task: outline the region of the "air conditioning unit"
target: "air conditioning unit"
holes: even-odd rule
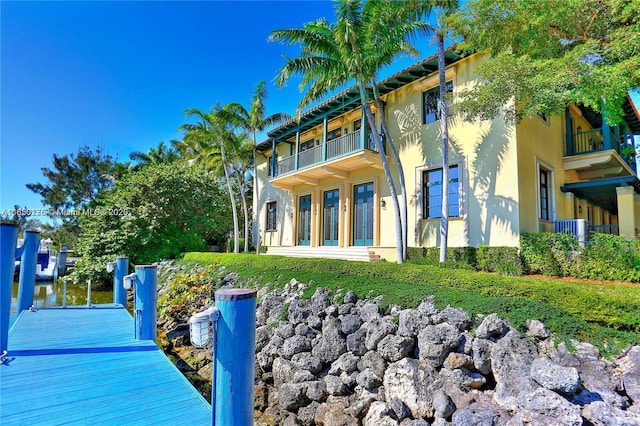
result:
[[[587,239],[589,226],[588,225],[588,221],[585,219],[575,219],[571,220],[559,220],[555,221],[555,233],[568,233],[574,236],[578,241],[581,247],[585,246]]]

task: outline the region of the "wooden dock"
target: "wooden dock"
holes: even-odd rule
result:
[[[25,311],[17,319],[9,332],[8,351],[9,363],[0,366],[0,425],[60,425],[64,424],[93,425],[211,425],[211,406],[192,386],[153,341],[138,341],[134,339],[134,321],[130,314],[118,305],[101,305],[97,306],[43,309],[33,312]]]

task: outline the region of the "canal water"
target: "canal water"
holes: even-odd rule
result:
[[[44,282],[38,281],[35,283],[34,296],[34,304],[37,309],[55,307],[59,307],[63,305],[63,293],[64,291],[62,283]],[[87,306],[87,285],[82,286],[75,284],[67,284],[66,293],[66,306]],[[92,288],[91,295],[91,304],[113,303],[113,291],[97,291]],[[18,289],[18,282],[14,282],[12,294],[10,325],[14,322],[16,315],[16,309]]]

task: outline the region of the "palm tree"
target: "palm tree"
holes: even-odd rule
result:
[[[293,75],[301,75],[302,79],[300,84],[301,90],[309,86],[299,105],[299,109],[318,99],[341,86],[355,80],[360,95],[361,103],[371,130],[376,128],[370,105],[371,98],[367,86],[375,82],[376,74],[381,67],[390,63],[399,53],[406,52],[411,53],[415,52],[407,40],[414,32],[426,28],[426,24],[415,19],[412,13],[408,13],[403,2],[396,1],[382,2],[370,1],[363,3],[359,0],[338,0],[336,10],[336,22],[332,24],[322,19],[307,23],[300,29],[278,30],[272,32],[269,39],[289,44],[298,44],[302,46],[300,57],[289,59],[287,63],[281,70],[277,81],[281,85]],[[372,137],[380,157],[388,187],[390,191],[396,217],[396,238],[398,263],[402,263],[406,256],[406,218],[406,213],[402,213],[394,181],[384,152],[380,135],[374,131]],[[403,20],[385,19],[385,16],[401,18]],[[390,146],[394,143],[388,136],[387,141]],[[395,159],[401,169],[399,157]]]
[[[275,113],[265,117],[265,101],[267,97],[266,88],[266,82],[262,80],[257,83],[251,102],[249,110],[245,109],[242,105],[234,104],[234,108],[237,116],[235,122],[252,135],[253,139],[253,148],[251,154],[253,161],[253,192],[254,200],[257,200],[259,185],[257,170],[257,155],[256,151],[257,141],[257,133],[265,130],[266,128],[285,121],[291,119],[291,115],[284,113]],[[253,224],[253,233],[257,236],[256,249],[256,253],[260,255],[260,236],[258,231],[259,215],[259,199],[258,202],[258,207],[254,213]],[[244,239],[248,239],[248,234],[246,234]]]
[[[212,156],[219,154],[220,158],[220,165],[223,170],[231,204],[234,227],[234,253],[239,253],[239,231],[237,209],[230,173],[230,169],[227,157],[227,148],[233,141],[232,123],[228,120],[229,106],[222,107],[217,103],[208,114],[196,108],[185,109],[186,118],[196,117],[198,122],[181,125],[178,130],[186,131],[183,140],[185,147],[190,147],[192,151],[199,153],[194,159],[211,168],[211,160]]]
[[[138,163],[133,168],[134,170],[138,170],[148,164],[165,164],[174,162],[179,158],[179,154],[173,146],[169,147],[168,148],[162,140],[156,148],[150,148],[146,153],[139,151],[134,151],[129,154],[130,159]]]
[[[249,170],[254,167],[252,154],[255,150],[255,145],[248,138],[245,132],[234,135],[234,148],[231,160],[233,175],[235,178],[241,198],[242,208],[244,216],[244,252],[249,252],[249,212],[246,194],[247,194],[247,177]]]
[[[447,103],[444,98],[447,94],[445,75],[445,65],[444,40],[448,30],[444,23],[444,17],[450,14],[458,8],[458,2],[455,0],[435,0],[433,5],[438,14],[436,32],[440,96],[439,101],[440,120],[442,140],[442,202],[440,236],[440,248],[439,259],[440,263],[446,262],[447,250],[448,229],[449,213],[448,199],[449,191],[449,169],[448,148],[449,142],[448,121],[449,109]]]

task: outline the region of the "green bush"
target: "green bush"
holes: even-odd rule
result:
[[[200,168],[176,164],[147,166],[139,171],[130,173],[117,182],[110,190],[101,192],[91,207],[96,214],[79,217],[81,232],[77,248],[80,259],[70,278],[74,282],[83,282],[90,278],[94,280],[110,281],[104,272],[104,259],[110,256],[112,261],[116,255],[128,256],[131,264],[148,264],[162,259],[175,258],[182,252],[207,249],[208,244],[223,240],[231,224],[230,208],[217,180]]]
[[[640,282],[640,243],[636,240],[627,240],[618,236],[596,233],[592,235],[589,242],[584,248],[580,248],[576,239],[571,235],[564,233],[530,233],[521,235],[521,254],[526,273],[554,276],[572,276],[578,278],[583,278],[601,280],[617,280],[635,282]]]
[[[472,270],[476,268],[476,249],[473,247],[447,247],[447,261],[441,266],[439,261],[440,247],[409,247],[407,251],[407,256],[411,263],[444,267],[450,269],[467,269]]]
[[[565,233],[523,233],[520,238],[520,252],[522,259],[524,272],[528,274],[540,274],[550,276],[570,276],[575,263],[575,254],[579,248],[578,241],[572,235]]]
[[[234,249],[235,238],[231,238],[227,240],[226,251],[228,253],[232,253]],[[240,253],[244,251],[245,238],[241,237],[238,240]]]
[[[618,280],[634,282],[640,282],[640,241],[636,240],[627,240],[621,237],[613,235],[594,233],[591,237],[589,242],[582,250],[579,256],[575,273],[575,277],[602,280]]]
[[[424,247],[407,247],[407,258],[408,260],[412,260],[423,259],[425,256],[426,252],[426,248]]]
[[[476,256],[477,264],[477,268],[482,271],[489,272],[495,272],[512,276],[522,275],[522,264],[517,247],[493,247],[482,245],[480,245],[477,250]]]

